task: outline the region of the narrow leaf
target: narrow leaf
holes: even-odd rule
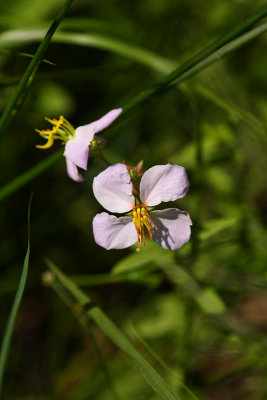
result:
[[[54,263],[47,259],[47,265],[55,274],[57,278],[64,288],[68,290],[76,301],[83,307],[85,311],[97,324],[105,333],[122,351],[128,355],[142,374],[149,384],[162,400],[178,400],[178,396],[173,391],[168,384],[153,368],[135,348],[128,338],[125,335],[106,315],[97,305],[93,303],[91,299],[82,291],[65,275],[56,267]]]
[[[7,105],[3,114],[0,121],[0,137],[5,133],[11,121],[15,115],[17,111],[19,105],[25,92],[32,80],[40,64],[52,38],[54,33],[67,11],[73,0],[66,0],[52,24],[40,44],[32,60],[26,70],[14,94]]]
[[[31,210],[32,194],[29,201],[28,210],[28,245],[26,255],[24,261],[22,272],[18,287],[10,314],[4,334],[1,346],[0,359],[0,398],[1,396],[3,383],[3,379],[7,358],[13,332],[18,311],[22,298],[24,291],[25,286],[28,273],[28,269],[30,252],[30,212]]]
[[[45,170],[55,163],[56,161],[60,159],[63,153],[63,150],[60,150],[39,163],[29,170],[24,173],[20,175],[16,178],[8,183],[0,189],[0,201],[7,197],[21,187],[25,185],[30,181],[40,174]]]

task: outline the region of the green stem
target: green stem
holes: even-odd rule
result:
[[[19,56],[25,57],[32,58],[35,56],[33,55],[28,53],[20,52],[12,52],[11,50],[1,49],[0,48],[0,53],[9,54]],[[46,59],[42,59],[42,62],[55,66],[57,65],[51,61],[50,61]]]
[[[202,208],[203,198],[202,192],[203,172],[203,133],[201,129],[200,119],[202,114],[198,103],[194,101],[193,105],[195,113],[195,120],[194,118],[195,126],[195,130],[194,128],[195,136],[196,153],[195,160],[196,167],[195,170],[195,177],[194,181],[195,191],[195,196],[194,219],[194,226],[192,232],[192,256],[193,260],[196,260],[198,255],[199,249],[199,243],[200,221],[200,217]]]
[[[0,201],[7,197],[13,193],[21,187],[25,185],[52,165],[62,157],[63,151],[64,150],[59,150],[59,151],[53,154],[29,170],[19,176],[1,188],[0,189]]]
[[[102,152],[100,153],[96,155],[95,154],[95,158],[97,158],[103,161],[107,166],[111,166],[113,164],[107,160],[106,157],[103,156]]]
[[[0,396],[1,398],[2,390],[4,373],[7,360],[8,353],[10,348],[11,340],[15,325],[17,314],[20,306],[24,291],[28,274],[29,265],[30,249],[30,220],[31,206],[33,194],[30,197],[28,208],[28,243],[27,250],[20,279],[17,291],[14,300],[7,324],[4,333],[1,346],[0,355]]]
[[[85,275],[73,275],[69,277],[72,280],[79,286],[86,286],[86,287],[90,286],[107,285],[111,284],[128,283],[136,284],[141,285],[154,285],[158,283],[158,277],[153,277],[149,275],[143,274],[138,276],[134,273],[126,272],[128,273],[123,273],[114,275],[110,274]]]
[[[26,70],[23,76],[17,89],[14,94],[11,98],[5,109],[0,121],[0,137],[4,135],[10,123],[16,114],[18,108],[22,100],[24,94],[26,90],[31,83],[38,68],[48,47],[53,36],[61,21],[65,15],[73,0],[66,0],[46,34],[44,38],[40,44],[32,60]]]

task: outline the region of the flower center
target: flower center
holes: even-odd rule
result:
[[[64,142],[66,142],[71,139],[75,138],[75,129],[62,115],[57,121],[57,119],[53,119],[45,118],[48,122],[52,124],[52,129],[42,130],[35,129],[40,135],[46,139],[47,139],[47,143],[43,145],[36,145],[36,147],[42,149],[46,149],[50,148],[53,144],[55,139],[58,139]]]
[[[149,234],[150,239],[152,239],[152,235],[151,224],[154,228],[156,226],[155,225],[150,216],[146,208],[141,206],[139,206],[132,212],[132,216],[135,227],[137,232],[138,242],[138,248],[140,251],[142,237],[143,238],[143,242],[145,246],[145,228],[146,228]]]

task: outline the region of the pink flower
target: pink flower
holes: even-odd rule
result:
[[[62,115],[58,120],[46,118],[53,126],[50,130],[35,130],[48,141],[45,145],[37,145],[36,148],[46,149],[52,146],[55,139],[59,139],[65,143],[65,148],[64,155],[66,159],[67,172],[70,178],[77,182],[83,181],[83,178],[77,167],[87,170],[88,159],[89,155],[89,146],[94,137],[95,133],[99,132],[108,127],[122,112],[122,107],[111,111],[98,120],[84,126],[81,126],[75,129]]]
[[[126,165],[118,163],[107,168],[94,179],[93,184],[93,191],[95,196],[98,201],[106,210],[116,213],[128,213],[118,218],[105,212],[96,215],[93,220],[93,231],[95,240],[97,244],[107,249],[120,249],[128,247],[137,242],[140,249],[142,238],[145,245],[145,229],[148,231],[150,238],[166,249],[175,250],[179,248],[190,239],[191,229],[192,222],[187,212],[174,208],[169,208],[164,210],[150,211],[152,207],[164,202],[174,201],[185,196],[189,187],[189,181],[185,170],[182,166],[168,164],[155,166],[146,171],[140,180],[139,195],[133,196],[133,186],[129,172]]]

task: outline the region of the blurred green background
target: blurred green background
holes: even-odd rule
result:
[[[82,327],[54,291],[42,284],[41,274],[47,269],[43,258],[49,257],[87,291],[93,299],[129,336],[140,350],[183,399],[192,398],[180,383],[190,388],[199,400],[263,400],[267,398],[267,361],[266,357],[267,303],[266,285],[267,275],[267,186],[266,182],[267,156],[266,146],[267,102],[266,52],[267,38],[264,34],[186,82],[149,102],[104,133],[107,141],[104,155],[113,162],[125,161],[133,165],[144,159],[144,170],[156,164],[174,163],[187,168],[191,186],[187,196],[175,205],[189,212],[194,224],[191,242],[178,251],[170,253],[151,243],[139,253],[133,249],[105,251],[94,243],[91,223],[93,216],[103,210],[92,195],[92,178],[106,167],[104,163],[91,160],[83,183],[77,184],[67,177],[64,157],[37,178],[1,202],[1,229],[0,330],[2,336],[17,286],[27,245],[27,207],[30,194],[34,190],[31,230],[31,255],[29,276],[13,339],[4,382],[4,399],[112,400],[101,362],[91,341],[93,333],[120,399],[157,399],[155,395],[128,358],[117,349],[91,321]],[[57,117],[62,114],[76,127],[94,121],[111,109],[122,106],[143,90],[156,83],[171,70],[262,7],[267,2],[234,0],[206,2],[195,0],[93,1],[75,0],[44,56],[51,63],[43,62],[7,133],[1,142],[1,187],[55,152],[60,144],[46,151],[36,149],[34,145],[44,143],[34,130],[48,127],[43,117]],[[62,3],[50,0],[14,0],[0,3],[0,111],[4,110],[30,60],[24,53],[33,54]]]

